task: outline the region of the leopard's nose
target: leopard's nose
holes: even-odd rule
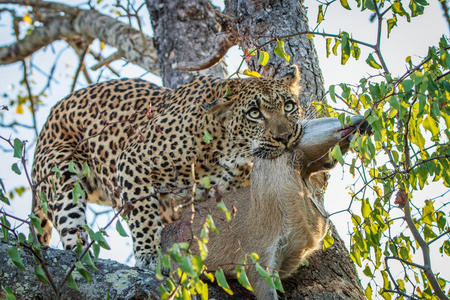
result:
[[[275,138],[275,140],[281,143],[282,143],[287,146],[288,143],[290,139],[291,135],[289,132],[285,132],[283,133],[279,133]]]

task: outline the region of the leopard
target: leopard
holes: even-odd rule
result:
[[[191,82],[174,89],[162,87],[141,79],[117,79],[95,84],[76,91],[59,101],[52,109],[37,139],[32,172],[32,181],[36,189],[31,211],[40,218],[42,231],[38,236],[39,242],[48,246],[53,228],[58,231],[64,250],[75,250],[78,244],[85,248],[89,240],[89,231],[86,226],[86,203],[95,203],[112,207],[125,215],[132,237],[136,266],[152,269],[156,267],[161,238],[161,230],[179,217],[179,207],[213,196],[217,199],[221,194],[250,184],[250,175],[254,158],[275,159],[294,146],[302,134],[302,110],[299,105],[300,73],[297,66],[293,68],[282,78],[258,77],[223,79],[210,76],[198,76]]]

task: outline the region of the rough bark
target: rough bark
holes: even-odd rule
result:
[[[184,72],[178,68],[179,64],[183,62],[197,62],[208,56],[214,48],[217,36],[222,34],[222,25],[218,22],[216,12],[208,0],[173,0],[169,1],[161,0],[146,0],[147,6],[149,10],[155,35],[154,41],[158,54],[158,59],[164,86],[174,88],[190,81],[199,74],[208,74],[220,77],[224,77],[226,73],[223,62],[209,69],[198,72]]]

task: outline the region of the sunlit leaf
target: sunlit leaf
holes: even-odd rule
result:
[[[19,114],[23,114],[24,112],[23,106],[22,104],[18,104],[18,106],[16,108],[16,113]]]
[[[253,289],[247,277],[244,266],[239,266],[236,268],[236,272],[238,281],[242,286],[251,291],[253,291]]]
[[[227,292],[228,294],[233,295],[233,291],[230,288],[228,284],[223,271],[222,268],[219,267],[217,271],[216,269],[215,276],[215,277],[219,286]]]
[[[319,23],[320,23],[324,20],[323,9],[323,5],[319,5],[318,8],[318,14],[316,22]]]
[[[213,140],[213,138],[209,132],[205,129],[204,132],[203,138],[202,138],[205,143],[208,144]]]
[[[199,181],[199,183],[205,187],[205,188],[209,189],[210,187],[210,178],[208,176],[201,178]]]
[[[243,71],[243,74],[247,76],[253,77],[257,77],[258,78],[262,76],[256,71],[253,71],[249,69],[247,69]]]
[[[27,13],[23,16],[22,20],[27,23],[31,25],[33,24],[33,21],[29,13]]]
[[[366,59],[366,63],[373,68],[377,69],[381,69],[382,68],[381,65],[376,62],[372,54],[369,54],[368,58]]]
[[[264,66],[268,63],[269,59],[269,53],[265,51],[261,50],[260,50],[259,54],[258,63],[259,64],[263,66]]]
[[[324,251],[329,248],[334,244],[334,239],[330,231],[329,230],[323,239],[322,249],[324,250]]]
[[[281,40],[278,40],[277,43],[277,45],[274,50],[275,55],[279,56],[280,57],[285,59],[287,63],[290,59],[290,56],[285,52],[284,45],[285,42]]]

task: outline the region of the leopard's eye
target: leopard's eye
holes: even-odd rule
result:
[[[247,111],[247,115],[252,119],[256,119],[254,120],[260,119],[262,118],[262,114],[260,110],[256,108],[251,108],[251,109]]]
[[[288,113],[293,111],[295,109],[296,105],[293,101],[289,101],[284,104],[284,111]]]

